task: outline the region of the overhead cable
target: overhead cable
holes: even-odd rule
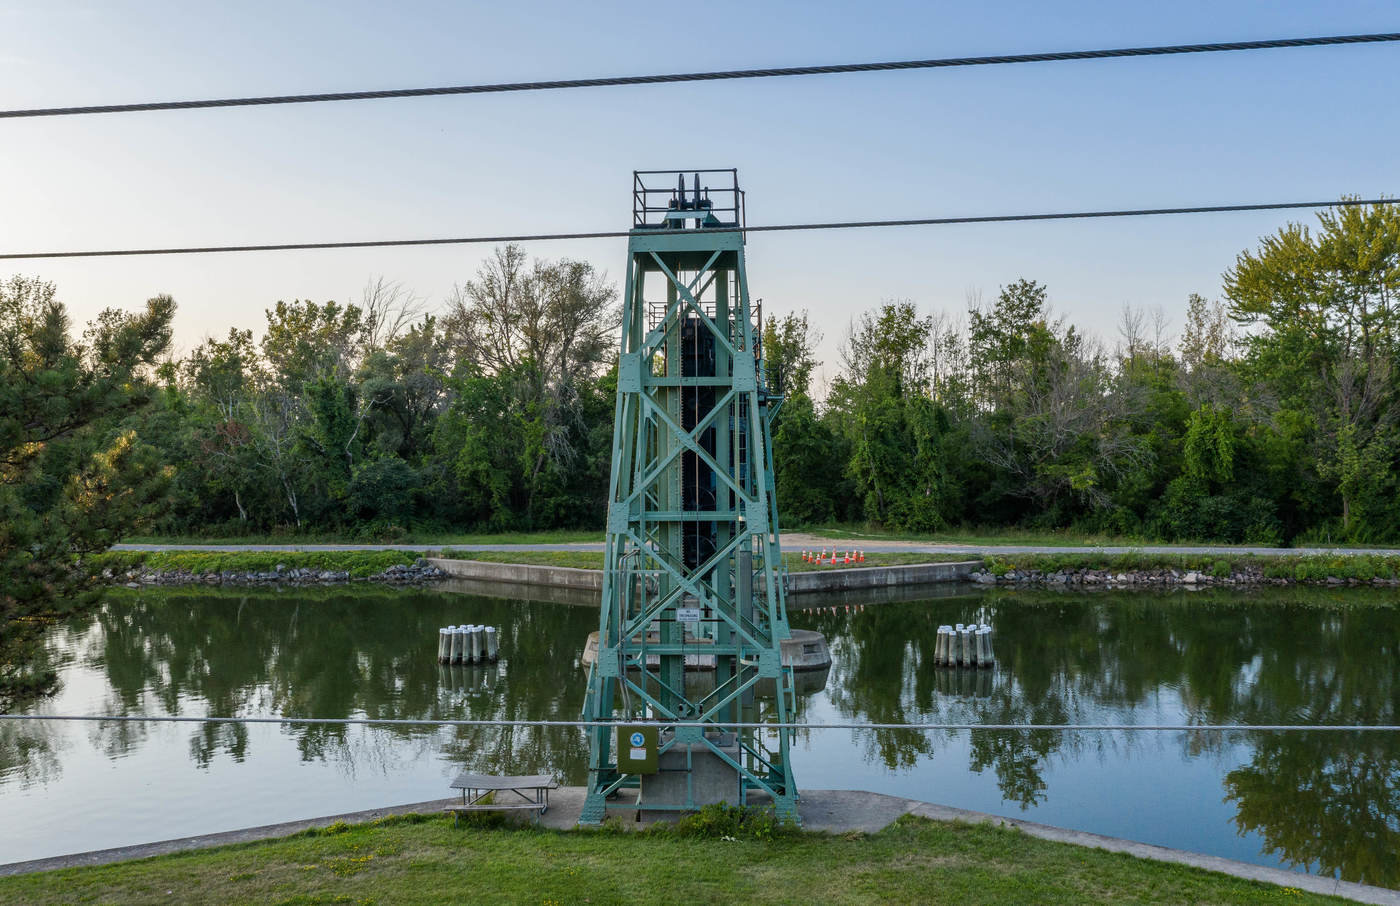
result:
[[[609,728],[647,723],[663,728],[745,729],[766,730],[898,730],[924,731],[945,730],[1030,731],[1163,731],[1167,732],[1308,731],[1400,731],[1400,725],[1275,724],[1045,724],[947,723],[884,723],[844,722],[813,724],[790,722],[745,722],[720,724],[690,720],[578,720],[379,718],[330,718],[259,716],[112,715],[0,714],[0,720],[153,723],[211,723],[320,725],[489,727],[534,728]]]
[[[1021,214],[939,217],[878,220],[798,223],[739,227],[735,226],[705,228],[706,233],[754,233],[1022,222],[1307,209],[1385,205],[1396,204],[1400,199],[1383,198],[1178,207]],[[568,233],[547,233],[462,237],[250,244],[219,246],[169,247],[0,253],[1,260],[79,258],[315,250],[378,248],[623,238],[645,231],[606,230]]]
[[[1400,33],[1362,34],[1160,46],[894,61],[661,74],[360,91],[60,107],[0,110],[0,118],[18,118],[238,107],[359,100],[498,93],[801,76],[950,68],[991,65],[1089,60],[1325,46],[1368,44],[1400,41]]]

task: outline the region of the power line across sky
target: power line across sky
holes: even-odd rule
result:
[[[289,5],[263,0],[216,8],[154,0],[138,6],[22,4],[0,15],[11,52],[0,54],[0,108],[61,110],[70,106],[217,99],[416,86],[483,87],[471,100],[264,106],[187,116],[44,116],[0,122],[4,151],[0,267],[55,282],[76,323],[163,292],[180,301],[175,334],[188,344],[232,327],[262,329],[264,308],[279,298],[353,299],[371,275],[399,281],[430,300],[443,300],[489,256],[495,239],[628,228],[630,171],[691,158],[738,168],[749,191],[748,223],[769,226],[1032,213],[1398,195],[1391,152],[1397,127],[1374,104],[1393,80],[1400,21],[1367,0],[1272,4],[1266,22],[1253,7],[1199,3],[1121,7],[1102,0],[999,0],[973,5],[881,0],[861,6],[720,0],[694,22],[642,4],[581,5],[552,0],[524,6],[422,3],[348,7],[325,0]],[[1079,324],[1112,324],[1124,304],[1177,310],[1191,292],[1212,295],[1235,256],[1290,220],[1313,220],[1308,209],[1218,215],[1056,220],[1029,230],[1011,220],[973,228],[833,228],[751,235],[751,267],[772,310],[805,309],[824,327],[820,358],[832,361],[851,312],[896,298],[957,316],[971,297],[1023,276],[1048,286],[1057,312]],[[683,77],[712,69],[729,80],[496,94],[483,89],[544,79],[659,73]],[[531,256],[579,259],[618,279],[620,238],[528,243]],[[341,243],[342,252],[267,254],[140,253],[175,248]],[[812,62],[871,67],[864,76],[768,77]],[[878,69],[864,61],[934,62],[927,70]],[[1274,50],[1244,42],[1200,47],[1237,38],[1279,39]]]
[[[0,118],[26,118],[259,106],[310,103],[592,88],[749,79],[937,69],[1031,63],[1079,61],[1399,42],[1400,33],[1357,34],[1086,50],[817,65],[570,79],[303,94],[295,94],[0,110]]]
[[[1366,199],[1348,198],[1326,201],[1280,202],[1063,212],[797,223],[707,228],[707,232],[781,232],[1031,222],[1308,209],[1396,204],[1400,199],[1380,197]],[[571,240],[622,238],[632,235],[630,230],[603,230],[599,231],[564,233],[533,233],[460,237],[436,237],[400,239],[296,242],[288,243],[80,250],[0,253],[0,260],[83,258],[349,249],[480,244],[495,244]]]

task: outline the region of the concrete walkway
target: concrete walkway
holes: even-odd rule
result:
[[[1336,555],[1345,556],[1368,555],[1400,556],[1400,549],[1340,548],[1281,548],[1219,545],[1069,546],[1001,544],[984,545],[936,543],[879,539],[829,539],[806,533],[784,533],[780,541],[788,552],[827,547],[861,549],[867,552],[904,552],[981,555],[988,554],[1051,554],[1074,553],[1132,554],[1245,555],[1270,556]],[[603,552],[603,542],[574,542],[570,543],[496,544],[130,544],[114,544],[113,550],[158,552],[163,551],[258,552],[398,550],[422,552],[447,548],[465,551],[558,551]]]
[[[853,831],[876,833],[906,813],[939,821],[960,821],[1014,828],[1040,839],[1095,848],[1218,872],[1231,876],[1369,903],[1400,906],[1400,891],[1347,882],[1158,846],[865,791],[813,790],[803,792],[799,808],[806,831],[841,833]],[[452,798],[138,845],[1,865],[0,876],[77,867],[87,867],[183,851],[281,837],[313,827],[323,827],[339,821],[354,823],[370,821],[392,814],[439,812],[442,806],[460,801]],[[563,831],[575,827],[584,799],[583,787],[564,787],[552,792],[550,810],[539,820],[542,826]],[[642,813],[640,823],[634,810],[620,809],[614,813],[629,829],[668,819],[657,813]]]

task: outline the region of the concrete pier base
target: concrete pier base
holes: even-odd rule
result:
[[[820,633],[812,630],[794,629],[791,633],[791,637],[781,643],[781,659],[784,666],[790,667],[795,671],[815,671],[827,669],[832,665],[832,659],[825,637]]]
[[[687,745],[676,744],[658,757],[658,773],[642,776],[640,793],[636,801],[636,807],[643,810],[685,806],[689,795],[691,804],[698,806],[725,802],[733,804],[739,801],[739,779],[736,770],[720,758],[706,745],[698,742]],[[730,758],[737,761],[741,755],[737,745],[722,746],[721,750]]]
[[[827,670],[833,662],[826,640],[822,634],[814,630],[792,630],[791,638],[781,642],[781,661],[783,665],[799,672]],[[715,667],[715,656],[698,653],[685,655],[684,663],[687,671],[713,671]],[[595,631],[588,634],[580,662],[585,669],[597,661],[599,632]],[[706,638],[697,638],[687,633],[685,639],[687,645],[693,644],[699,649],[713,644],[713,640]],[[658,656],[650,655],[648,659],[647,667],[655,667],[659,662]],[[659,633],[648,633],[649,643],[659,643]]]

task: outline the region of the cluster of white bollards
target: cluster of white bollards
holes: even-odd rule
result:
[[[959,624],[953,626],[943,625],[938,628],[935,650],[935,665],[946,667],[992,667],[995,663],[992,645],[992,628],[987,624]]]
[[[439,628],[438,661],[443,664],[453,664],[495,662],[498,658],[498,631],[496,627],[480,625],[462,625]]]

